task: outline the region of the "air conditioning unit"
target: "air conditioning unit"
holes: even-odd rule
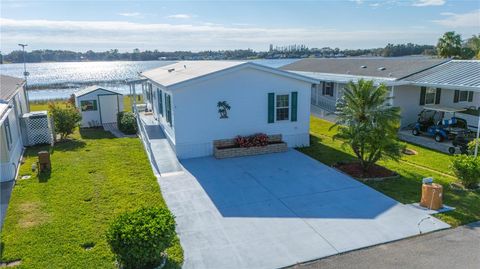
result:
[[[21,120],[22,135],[23,141],[25,146],[31,146],[41,144],[52,144],[53,140],[53,136],[52,127],[49,116],[47,111],[38,111],[27,113],[22,115]]]

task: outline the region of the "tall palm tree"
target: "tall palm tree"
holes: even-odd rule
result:
[[[353,151],[359,160],[364,172],[367,172],[372,165],[382,158],[390,158],[396,160],[400,157],[403,148],[402,144],[398,142],[397,135],[400,123],[400,108],[396,107],[392,107],[389,103],[388,90],[386,86],[382,84],[376,87],[372,81],[368,81],[361,79],[357,83],[349,82],[344,90],[344,95],[337,104],[337,120],[335,124],[332,128],[337,127],[339,132],[333,138],[343,141],[343,146],[349,146]]]
[[[455,33],[454,31],[450,31],[452,32],[447,32],[440,38],[439,39],[437,45],[437,49],[439,56],[446,58],[455,57],[459,57],[462,53],[462,40],[460,35]]]

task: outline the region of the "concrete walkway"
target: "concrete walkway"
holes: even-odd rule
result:
[[[411,130],[402,130],[398,132],[398,136],[400,140],[404,141],[432,149],[445,153],[449,154],[448,150],[452,145],[452,141],[449,141],[437,142],[431,137],[422,135],[418,136],[414,136],[411,132]]]
[[[166,175],[159,178],[162,194],[169,208],[176,217],[177,229],[184,252],[185,259],[184,268],[279,268],[344,252],[401,239],[444,228],[450,227],[433,217],[410,208],[331,168],[326,166],[295,150],[284,153],[218,160],[211,157],[181,160],[186,172]]]
[[[141,134],[146,146],[149,153],[152,164],[156,170],[156,173],[161,175],[176,172],[183,171],[182,167],[179,162],[161,127],[153,117],[154,116],[141,114],[140,118],[143,125],[145,131],[140,131]]]
[[[376,268],[427,269],[450,269],[454,268],[471,269],[476,269],[480,268],[480,222],[468,225],[459,227],[455,229],[447,230],[383,245],[335,256],[306,264],[294,266],[293,268],[304,269],[345,269],[349,268],[364,269]]]
[[[120,131],[117,126],[117,123],[106,123],[102,125],[105,131],[107,131],[111,132],[114,136],[118,138],[131,137],[136,137],[136,135],[135,134],[131,135],[127,135]]]

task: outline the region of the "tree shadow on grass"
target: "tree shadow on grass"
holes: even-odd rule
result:
[[[84,139],[115,139],[116,137],[109,132],[104,130],[103,128],[80,128],[79,130],[81,138]]]
[[[325,139],[317,136],[310,135],[310,147],[299,148],[298,150],[303,153],[327,165],[331,165],[342,162],[352,162],[358,160],[354,156],[330,146],[326,143]],[[327,140],[331,140],[329,137]]]

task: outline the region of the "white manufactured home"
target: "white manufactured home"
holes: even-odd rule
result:
[[[188,158],[212,155],[213,149],[213,140],[232,139],[239,135],[250,135],[258,133],[265,133],[269,135],[280,134],[289,147],[309,146],[310,89],[312,84],[317,80],[300,75],[248,62],[228,61],[186,61],[146,71],[141,74],[147,81],[144,85],[144,95],[147,105],[162,128],[174,150],[179,158]]]
[[[101,126],[104,124],[117,122],[117,114],[123,110],[123,95],[114,91],[105,89],[98,86],[91,86],[74,92],[76,106],[80,111],[82,115],[81,127],[94,127]]]
[[[405,127],[417,121],[418,115],[425,105],[439,105],[467,109],[467,111],[456,115],[467,120],[469,126],[474,130],[477,126],[478,118],[477,114],[480,106],[480,60],[461,60],[414,58],[343,58],[339,59],[304,59],[282,67],[282,69],[317,79],[317,83],[311,88],[311,106],[333,114],[337,101],[343,96],[343,89],[348,82],[362,79],[373,80],[376,85],[384,84],[389,88],[392,105],[400,107],[402,116],[401,125]]]
[[[10,181],[15,179],[16,173],[20,164],[24,147],[21,132],[21,118],[23,114],[29,112],[28,102],[25,87],[25,81],[22,79],[4,75],[0,75],[0,160],[0,182]]]

